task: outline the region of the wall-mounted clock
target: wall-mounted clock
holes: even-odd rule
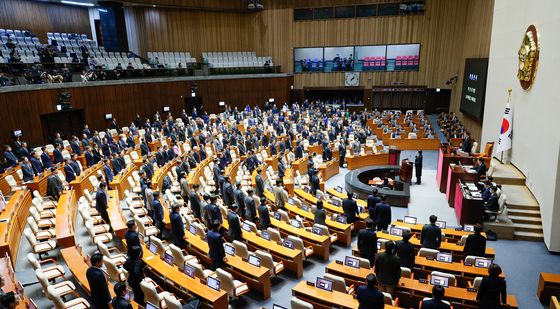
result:
[[[352,87],[358,86],[359,84],[359,76],[360,78],[359,72],[346,72],[345,75],[345,86]]]

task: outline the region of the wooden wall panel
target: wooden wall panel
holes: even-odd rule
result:
[[[176,82],[144,83],[121,85],[113,85],[78,87],[67,88],[72,95],[71,102],[76,109],[85,109],[85,120],[92,129],[100,130],[106,128],[110,123],[103,118],[105,114],[112,113],[120,126],[126,126],[139,114],[142,118],[153,115],[157,110],[161,112],[164,106],[169,106],[173,114],[178,116],[185,105],[183,97],[190,96],[191,81],[177,81]],[[211,113],[219,112],[218,102],[224,100],[230,105],[241,108],[248,104],[253,105],[257,104],[262,105],[271,97],[275,98],[277,102],[282,103],[289,100],[289,87],[292,83],[292,77],[280,77],[276,78],[250,78],[207,80],[197,81],[198,89],[198,95],[202,97],[205,110]],[[0,143],[6,143],[11,142],[11,130],[21,128],[24,132],[24,139],[34,145],[46,144],[43,138],[40,118],[42,114],[53,113],[58,99],[59,89],[28,91],[5,93],[0,94],[0,124]]]
[[[31,31],[39,38],[42,43],[47,43],[47,32],[85,33],[91,39],[91,31],[88,12],[88,8],[63,5],[52,3],[44,3],[36,1],[24,0],[0,0],[0,28],[9,29],[26,29]]]

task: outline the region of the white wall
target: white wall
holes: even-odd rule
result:
[[[495,0],[491,41],[487,88],[482,137],[483,144],[488,141],[496,141],[500,127],[507,96],[507,88],[512,87],[513,127],[513,141],[510,161],[526,175],[528,186],[540,204],[545,242],[550,251],[560,251],[560,192],[557,193],[560,167],[559,148],[560,140],[560,36],[557,32],[560,28],[560,13],[554,8],[558,6],[558,0],[523,1],[519,0]],[[536,79],[532,88],[528,92],[522,89],[517,78],[517,52],[525,31],[530,24],[535,24],[539,32],[540,58]]]

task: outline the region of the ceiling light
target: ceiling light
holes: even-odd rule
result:
[[[87,3],[71,1],[62,0],[61,3],[66,4],[72,5],[85,6],[92,7],[95,5],[92,3]]]

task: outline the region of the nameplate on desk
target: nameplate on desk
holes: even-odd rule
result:
[[[338,264],[343,265],[343,261],[339,260],[335,260],[336,264]]]
[[[154,258],[154,256],[149,256],[144,259],[146,260],[150,260]]]
[[[428,283],[427,279],[419,279],[419,282],[424,284]]]
[[[306,281],[306,284],[310,286],[313,286],[314,288],[315,284],[315,283],[310,281]]]
[[[467,291],[470,292],[477,292],[477,289],[475,288],[467,288]]]
[[[456,227],[455,230],[457,231],[461,231],[464,230],[460,227]]]

